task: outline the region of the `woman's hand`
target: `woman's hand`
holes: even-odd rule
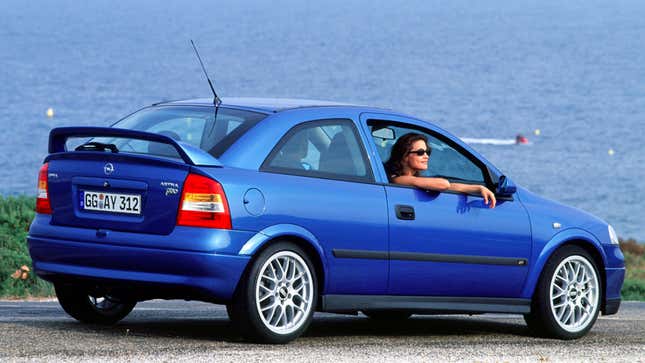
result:
[[[494,208],[496,205],[496,199],[494,193],[484,186],[480,186],[480,193],[484,199],[485,204],[487,204],[490,208]]]

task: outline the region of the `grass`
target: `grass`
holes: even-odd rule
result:
[[[28,229],[35,212],[35,198],[23,196],[7,198],[0,196],[0,262],[0,297],[37,297],[54,296],[53,286],[45,281],[36,277],[33,271],[32,263],[28,253],[26,238]],[[12,275],[23,266],[27,266],[31,272],[25,275],[26,279],[12,277]]]
[[[624,255],[625,255],[625,263],[627,267],[626,275],[621,294],[624,300],[636,300],[645,301],[645,245],[637,243],[634,239],[629,239],[627,240],[620,240],[620,245]]]
[[[34,198],[25,196],[11,197],[0,197],[0,297],[13,297],[17,298],[54,296],[53,286],[45,281],[36,277],[34,273],[26,242],[27,231],[34,216],[35,202]],[[625,281],[621,293],[624,300],[636,300],[645,301],[645,245],[637,243],[634,239],[620,240],[620,245],[625,257],[627,269]],[[26,279],[11,277],[23,266],[27,266],[31,271]]]

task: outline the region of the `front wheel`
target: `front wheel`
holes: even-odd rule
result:
[[[602,291],[597,267],[593,259],[587,251],[577,246],[565,246],[556,251],[545,266],[532,301],[531,313],[525,315],[525,320],[531,330],[540,335],[562,339],[574,339],[584,336],[591,328],[595,322],[599,313]]]
[[[250,340],[266,343],[286,343],[298,337],[306,330],[312,319],[317,299],[317,281],[313,266],[307,254],[296,245],[286,242],[280,242],[270,246],[259,254],[252,264],[248,272],[243,279],[230,307],[230,315],[234,323],[240,328],[243,335]]]
[[[123,301],[115,298],[109,295],[103,295],[91,294],[84,290],[76,287],[63,285],[55,285],[56,294],[60,305],[72,317],[84,323],[110,325],[116,323],[127,316],[133,309],[137,301]]]

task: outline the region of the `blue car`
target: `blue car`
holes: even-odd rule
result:
[[[69,315],[85,323],[114,324],[128,314],[138,301],[159,298],[197,300],[225,304],[230,318],[246,339],[262,342],[287,343],[305,332],[315,311],[356,314],[360,311],[372,319],[407,319],[411,314],[490,313],[523,314],[530,329],[539,335],[563,339],[580,338],[591,329],[601,311],[605,316],[618,312],[625,268],[615,231],[607,223],[587,213],[544,199],[520,187],[463,141],[431,123],[389,110],[320,101],[230,98],[215,106],[211,100],[199,99],[156,104],[131,114],[110,127],[65,127],[51,130],[48,154],[38,176],[37,213],[29,231],[28,242],[36,274],[54,284],[60,304]],[[390,183],[384,165],[397,138],[412,132],[424,134],[432,150],[425,176],[440,176],[452,182],[485,186],[496,194],[497,206],[490,209],[481,196],[445,191],[441,192]]]

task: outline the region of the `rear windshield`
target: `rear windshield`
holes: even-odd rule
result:
[[[191,144],[207,152],[215,157],[219,157],[236,141],[247,131],[265,117],[265,114],[221,107],[217,111],[217,115],[215,120],[215,109],[211,107],[189,106],[165,106],[147,108],[137,112],[112,125],[112,127],[151,132],[167,136],[179,141]],[[110,139],[111,143],[117,144],[119,150],[126,152],[153,154],[162,156],[175,157],[176,152],[168,145],[161,144],[140,140]]]

